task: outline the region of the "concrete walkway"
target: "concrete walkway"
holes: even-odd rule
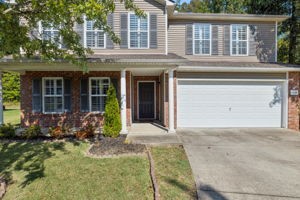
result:
[[[283,200],[300,199],[300,133],[283,129],[193,129],[187,130],[176,130],[182,141],[190,162],[196,182],[198,195],[201,200]]]
[[[156,123],[133,123],[130,129],[129,128],[129,133],[127,136],[127,140],[128,140],[132,143],[140,144],[161,145],[174,145],[181,144],[177,135],[178,134],[172,133],[173,134],[168,133],[167,129]]]

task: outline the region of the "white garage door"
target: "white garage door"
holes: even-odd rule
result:
[[[222,81],[217,82],[215,81],[202,81],[178,80],[177,109],[177,119],[178,127],[281,127],[282,107],[282,84],[277,82],[254,82],[232,81],[234,82]]]

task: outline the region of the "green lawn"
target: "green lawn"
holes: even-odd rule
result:
[[[153,199],[153,191],[149,174],[149,164],[146,156],[141,156],[105,159],[100,159],[85,157],[84,152],[88,146],[85,142],[45,142],[36,142],[32,143],[28,142],[19,142],[7,144],[0,142],[0,174],[10,177],[11,182],[5,195],[3,200],[27,199],[29,200],[42,199],[110,199],[114,200],[119,199]]]
[[[176,199],[180,200],[191,199],[196,199],[196,189],[195,184],[189,162],[185,153],[184,149],[181,147],[168,147],[170,148],[162,147],[153,147],[151,150],[154,159],[155,165],[155,171],[158,181],[161,199],[172,199],[172,200]]]
[[[6,106],[6,110],[4,112],[4,122],[5,124],[9,123],[13,125],[16,125],[20,124],[20,108],[19,104],[6,104],[8,105],[4,105]]]

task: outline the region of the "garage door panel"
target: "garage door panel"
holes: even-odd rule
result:
[[[282,104],[281,100],[282,92],[281,93],[282,88],[281,83],[275,82],[225,82],[219,81],[215,82],[201,81],[182,81],[178,80],[178,89],[177,99],[178,103],[177,110],[177,115],[178,127],[281,127],[281,116]]]

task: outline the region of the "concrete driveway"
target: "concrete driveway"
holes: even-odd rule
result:
[[[300,133],[283,129],[248,129],[182,129],[177,132],[182,141],[190,162],[195,178],[198,191],[198,195],[200,199],[223,200],[262,200],[300,199]]]

